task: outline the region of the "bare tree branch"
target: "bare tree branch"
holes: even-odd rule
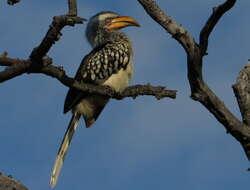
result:
[[[69,10],[68,15],[71,16],[77,16],[77,5],[76,0],[68,0],[68,4]]]
[[[191,89],[191,99],[198,101],[207,108],[226,129],[227,131],[241,143],[247,155],[248,159],[250,159],[250,128],[246,125],[240,121],[234,116],[220,99],[216,95],[203,80],[202,71],[202,65],[203,57],[207,49],[209,35],[220,18],[229,10],[234,6],[236,0],[227,0],[226,2],[214,9],[212,16],[208,20],[206,24],[203,28],[201,33],[200,42],[200,46],[196,43],[194,39],[184,28],[179,25],[172,19],[163,12],[156,3],[155,0],[138,0],[142,5],[146,11],[153,19],[170,33],[183,47],[186,51],[187,55],[188,77]]]
[[[237,99],[242,116],[243,120],[243,121],[246,125],[250,126],[250,60],[249,62],[240,72],[236,82],[232,87],[233,87],[235,95]]]
[[[79,24],[83,23],[86,19],[75,16],[61,15],[63,16],[55,16],[52,23],[49,28],[49,29],[44,38],[38,47],[34,48],[30,56],[30,61],[21,61],[17,59],[7,60],[6,59],[8,58],[1,57],[3,63],[11,63],[11,60],[12,61],[19,64],[14,64],[9,67],[4,71],[0,72],[0,82],[3,82],[27,72],[36,72],[34,71],[39,70],[44,66],[43,63],[43,58],[48,52],[54,43],[59,40],[61,34],[60,32],[64,26],[74,26],[75,24]],[[76,6],[72,6],[72,9],[76,8]],[[4,65],[2,64],[2,66],[10,66],[8,65]],[[18,63],[22,62],[22,64]]]
[[[20,62],[23,64],[19,64],[17,63],[21,60],[17,59],[15,60],[18,61],[14,64],[8,67],[3,71],[0,72],[0,83],[6,81],[23,74],[23,73],[28,72],[28,71],[31,66],[31,62],[30,61]],[[1,65],[3,66],[7,66],[7,65],[12,63],[10,62],[6,62],[10,60],[13,61],[9,58],[0,58],[0,59],[4,61]]]
[[[2,60],[3,61],[1,66],[10,66],[14,64],[15,62],[19,62],[18,58],[14,63],[12,63],[12,59],[7,58],[8,54],[7,52],[3,52],[0,56],[0,57]]]
[[[120,98],[130,97],[135,98],[138,96],[149,95],[154,96],[159,100],[166,97],[174,99],[176,98],[176,92],[178,91],[172,90],[165,90],[166,87],[164,86],[152,86],[149,84],[145,85],[139,85],[131,86],[125,89],[120,95],[121,96]],[[119,96],[116,97],[119,98]]]
[[[28,188],[27,188],[22,184],[13,178],[9,176],[5,176],[5,175],[0,173],[0,189],[3,190],[28,190]]]
[[[61,31],[63,27],[68,26],[73,26],[76,24],[82,24],[86,19],[75,16],[61,15],[63,16],[55,16],[51,25],[50,26],[50,27],[44,38],[38,47],[34,48],[30,56],[30,59],[36,63],[38,63],[38,68],[40,63],[42,63],[42,59],[48,52],[54,43],[59,40],[61,35],[63,35],[59,32]]]
[[[200,49],[202,56],[206,55],[208,53],[206,53],[208,45],[208,39],[210,34],[220,19],[224,14],[225,13],[233,7],[236,2],[236,0],[230,0],[223,3],[223,4],[213,8],[213,13],[210,17],[201,31],[200,36]]]

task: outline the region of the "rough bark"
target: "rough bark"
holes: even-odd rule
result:
[[[3,174],[0,173],[0,190],[28,190],[28,188],[26,187],[18,181],[11,177],[12,176],[7,176]]]
[[[72,1],[68,1],[69,12],[68,13],[69,16],[77,16],[77,4],[76,0],[70,0]]]
[[[237,119],[235,115],[233,115],[225,105],[221,99],[213,92],[203,79],[202,70],[203,56],[207,55],[208,40],[211,33],[218,22],[224,14],[232,8],[235,4],[237,0],[228,0],[224,3],[214,8],[212,14],[202,29],[200,33],[200,40],[199,45],[187,30],[180,25],[176,23],[176,21],[169,16],[162,10],[160,8],[154,0],[138,0],[148,14],[169,33],[180,43],[185,50],[187,55],[188,78],[191,89],[191,98],[196,101],[199,101],[202,105],[206,107],[225,128],[228,132],[240,142],[244,149],[249,160],[250,158],[250,127],[248,126],[249,114],[249,108],[247,107],[250,103],[250,99],[247,97],[249,94],[248,88],[244,87],[249,85],[249,81],[245,81],[244,84],[238,80],[236,86],[241,86],[237,88],[239,92],[239,96],[238,101],[240,105],[244,123]]]
[[[249,62],[240,72],[235,84],[232,86],[239,105],[240,110],[242,115],[243,121],[246,125],[250,126],[250,60]]]

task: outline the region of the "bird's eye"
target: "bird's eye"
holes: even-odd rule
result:
[[[105,21],[106,24],[110,24],[112,19],[111,18],[107,18]]]

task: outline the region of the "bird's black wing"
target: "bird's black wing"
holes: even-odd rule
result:
[[[70,110],[76,105],[79,103],[79,102],[86,94],[82,92],[79,90],[72,88],[70,88],[66,96],[64,104],[64,113],[66,113]],[[90,79],[87,78],[84,80],[83,81],[82,74],[84,75],[85,71],[85,67],[88,65],[89,61],[93,55],[99,51],[101,49],[97,48],[99,49],[94,49],[88,54],[84,57],[77,71],[75,76],[75,80],[80,81],[78,82],[93,83]]]
[[[121,69],[126,69],[127,66],[130,60],[130,54],[129,48],[126,44],[118,43],[117,44],[111,43],[107,43],[104,45],[96,48],[92,50],[89,54],[84,57],[76,74],[75,79],[80,82],[100,85],[106,80],[113,74],[117,73]],[[80,91],[76,89],[70,88],[66,97],[64,107],[64,114],[76,106],[82,98],[87,95],[87,94]]]

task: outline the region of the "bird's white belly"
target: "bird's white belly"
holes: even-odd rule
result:
[[[133,67],[132,63],[129,63],[127,66],[126,70],[122,69],[115,74],[114,74],[106,80],[103,84],[111,87],[115,89],[116,91],[121,92],[127,87],[132,77],[133,73]]]

